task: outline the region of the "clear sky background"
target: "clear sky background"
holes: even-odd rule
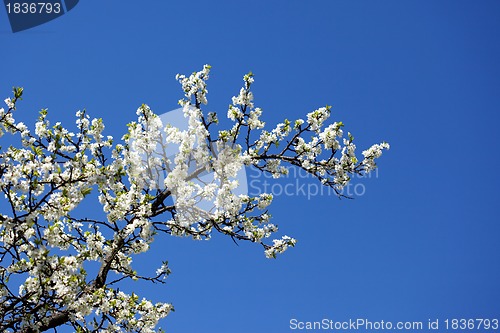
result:
[[[276,260],[265,259],[262,249],[252,244],[235,245],[229,238],[216,237],[208,242],[159,236],[153,247],[153,255],[136,258],[139,269],[154,271],[159,265],[153,260],[168,259],[173,272],[165,286],[145,286],[139,293],[156,301],[171,301],[177,310],[161,323],[171,333],[287,333],[290,318],[306,321],[366,318],[373,321],[422,321],[451,318],[500,318],[499,142],[500,82],[500,1],[491,1],[203,1],[108,1],[84,0],[63,17],[24,32],[11,33],[4,8],[0,10],[0,95],[9,96],[13,85],[24,86],[25,94],[17,118],[33,125],[40,109],[49,107],[50,119],[74,126],[74,112],[85,107],[92,116],[104,118],[107,134],[120,138],[141,103],[147,103],[159,114],[175,109],[182,92],[174,77],[176,73],[191,73],[209,62],[213,67],[209,85],[209,109],[224,113],[231,97],[239,92],[243,75],[250,70],[255,73],[255,103],[264,109],[266,123],[272,126],[285,118],[296,119],[325,104],[333,105],[333,121],[343,121],[356,138],[360,151],[385,139],[392,147],[379,161],[378,177],[359,181],[366,191],[354,200],[339,200],[331,195],[316,195],[309,200],[305,195],[277,196],[270,210],[281,231],[298,239],[297,246]],[[295,183],[290,177],[278,184]]]

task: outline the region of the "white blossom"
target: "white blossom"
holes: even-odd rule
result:
[[[263,245],[265,257],[274,258],[296,244],[296,240],[288,236],[276,237],[278,226],[272,223],[269,211],[274,196],[268,192],[253,197],[240,191],[245,181],[244,173],[246,165],[276,178],[287,174],[289,166],[299,168],[339,194],[355,174],[364,174],[376,168],[376,161],[390,144],[376,144],[362,152],[363,160],[358,162],[354,140],[350,133],[343,138],[342,121],[326,124],[331,113],[329,105],[307,113],[306,120],[284,121],[266,130],[262,109],[256,106],[251,88],[254,81],[252,72],[245,75],[243,85],[228,107],[227,116],[232,122],[231,128],[214,128],[219,123],[216,112],[205,114],[202,107],[208,103],[207,83],[211,66],[205,65],[202,70],[189,75],[176,75],[185,96],[180,101],[188,129],[167,124],[144,103],[137,110],[137,120],[129,123],[127,133],[116,144],[100,118],[91,118],[86,111],[76,111],[76,129],[73,133],[59,122],[50,123],[47,110],[42,110],[34,124],[16,122],[13,115],[23,92],[22,88],[15,88],[13,97],[4,99],[8,109],[0,108],[0,137],[11,134],[0,153],[0,183],[5,209],[0,216],[0,297],[1,333],[42,331],[63,324],[98,332],[157,332],[158,322],[173,310],[172,304],[148,300],[120,289],[122,281],[140,280],[162,283],[170,271],[167,261],[158,263],[155,276],[136,271],[135,255],[146,256],[154,240],[167,235],[209,240],[214,232],[226,235],[237,241],[248,241]],[[93,200],[101,206],[98,211],[88,206]]]

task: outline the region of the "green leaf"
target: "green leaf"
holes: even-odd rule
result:
[[[23,92],[24,89],[21,87],[15,87],[13,88],[14,96],[17,99],[21,99]]]
[[[92,192],[92,188],[88,187],[90,188],[83,188],[81,191],[81,192],[84,197],[88,195]]]

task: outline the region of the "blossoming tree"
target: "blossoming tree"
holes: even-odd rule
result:
[[[362,152],[363,158],[359,161],[355,154],[356,147],[350,133],[344,138],[342,122],[326,123],[330,115],[330,106],[322,107],[307,114],[306,118],[280,123],[271,130],[265,130],[265,123],[261,120],[262,110],[254,106],[251,86],[254,80],[251,73],[244,76],[244,85],[229,107],[226,116],[235,124],[229,129],[217,129],[217,113],[204,113],[201,107],[207,103],[207,88],[210,66],[206,65],[202,70],[189,76],[177,75],[186,97],[179,101],[189,126],[185,131],[165,123],[144,104],[137,110],[138,120],[131,123],[121,142],[115,144],[112,137],[103,135],[104,125],[101,119],[92,119],[84,112],[77,112],[75,134],[58,123],[50,125],[46,110],[42,110],[33,133],[23,122],[16,122],[13,115],[23,92],[22,88],[14,88],[12,97],[5,100],[7,107],[0,109],[0,136],[11,135],[8,143],[19,141],[18,146],[2,147],[0,154],[0,188],[4,196],[0,201],[0,332],[37,332],[50,331],[62,326],[71,326],[78,332],[155,332],[158,321],[174,309],[169,303],[156,303],[119,290],[120,285],[129,280],[145,280],[154,283],[165,283],[164,279],[170,272],[167,262],[159,262],[155,275],[141,276],[133,268],[132,255],[148,251],[153,240],[170,235],[207,239],[214,233],[224,234],[236,241],[249,241],[262,245],[266,256],[272,258],[297,242],[291,237],[271,238],[278,228],[272,224],[267,210],[272,200],[271,193],[253,197],[236,192],[239,185],[236,175],[247,165],[277,177],[287,173],[287,165],[301,168],[326,186],[332,187],[339,195],[353,174],[365,174],[376,168],[375,160],[390,146],[386,143],[376,144]],[[77,207],[85,200],[98,200],[103,211],[92,217]],[[211,181],[199,181],[208,171],[212,176]],[[176,148],[172,156],[166,152],[172,147]]]

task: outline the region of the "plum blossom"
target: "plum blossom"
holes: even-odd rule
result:
[[[305,119],[285,120],[267,129],[263,118],[264,111],[256,106],[253,92],[254,76],[251,72],[243,76],[243,86],[231,100],[226,115],[231,124],[231,128],[220,128],[217,112],[205,113],[203,109],[208,102],[207,82],[212,67],[205,65],[202,70],[189,75],[176,75],[185,96],[179,102],[188,125],[185,130],[164,122],[145,103],[137,109],[137,120],[129,123],[127,131],[119,141],[107,134],[103,119],[93,119],[84,111],[78,111],[72,130],[49,120],[48,111],[43,109],[34,124],[16,122],[14,115],[23,93],[23,88],[14,88],[13,96],[5,99],[6,108],[0,108],[0,137],[3,141],[0,156],[0,187],[5,208],[0,217],[0,331],[28,333],[48,331],[67,324],[77,332],[161,332],[157,324],[174,309],[170,303],[145,299],[133,292],[126,292],[120,288],[124,281],[141,281],[163,284],[171,272],[166,260],[157,263],[155,274],[139,272],[135,260],[138,255],[147,255],[154,241],[170,235],[208,241],[215,232],[227,236],[237,242],[247,241],[261,245],[267,258],[275,258],[297,243],[295,239],[285,235],[277,236],[280,231],[271,219],[272,194],[266,192],[254,197],[239,191],[243,184],[238,176],[248,166],[278,178],[287,174],[288,166],[300,168],[339,194],[355,174],[363,175],[377,168],[376,160],[390,147],[388,143],[375,144],[362,152],[363,159],[357,159],[355,141],[350,132],[345,138],[341,121],[326,124],[331,115],[331,107],[325,106],[307,113]],[[99,205],[99,209],[87,209],[92,202]]]

